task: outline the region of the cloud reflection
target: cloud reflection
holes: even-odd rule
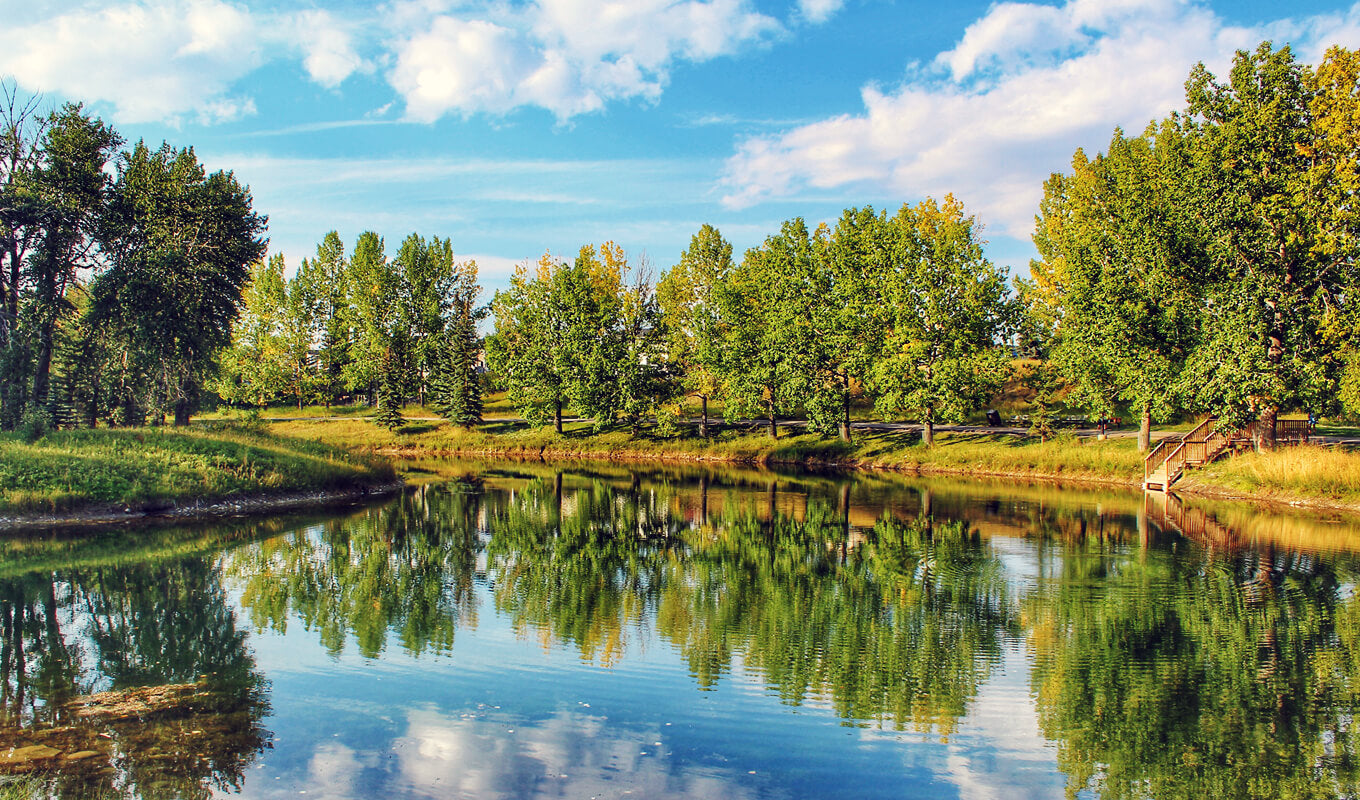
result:
[[[403,789],[421,797],[527,798],[544,797],[602,798],[626,796],[642,798],[742,798],[754,796],[749,789],[736,784],[737,776],[688,766],[682,771],[673,764],[660,733],[610,727],[603,717],[561,710],[537,723],[494,716],[465,715],[460,718],[428,708],[408,712],[406,734],[393,742]]]

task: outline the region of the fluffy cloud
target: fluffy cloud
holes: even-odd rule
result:
[[[173,121],[192,116],[206,122],[224,121],[255,113],[253,99],[232,93],[233,84],[269,60],[284,55],[299,55],[311,80],[333,89],[352,73],[369,67],[357,54],[352,34],[327,11],[313,10],[259,14],[221,0],[146,0],[142,2],[89,4],[47,17],[33,12],[11,17],[20,21],[5,32],[10,46],[0,49],[0,74],[12,75],[24,88],[113,104],[117,120],[126,122]]]
[[[269,61],[297,59],[313,83],[334,90],[356,72],[370,72],[380,65],[412,121],[430,122],[446,114],[503,113],[521,106],[543,107],[562,120],[601,109],[610,101],[659,98],[677,61],[705,61],[766,40],[783,30],[777,20],[754,10],[752,0],[536,0],[515,4],[489,0],[397,0],[368,12],[339,16],[324,9],[301,6],[256,10],[228,0],[96,0],[66,9],[0,0],[0,17],[8,21],[7,40],[16,44],[0,50],[0,75],[13,75],[25,89],[111,103],[120,122],[175,121],[188,117],[217,122],[255,112],[252,100],[233,91],[238,81]],[[806,17],[825,18],[842,0],[798,0]]]
[[[727,163],[724,179],[726,205],[737,208],[810,189],[867,190],[909,198],[953,192],[994,229],[1019,238],[1028,234],[1046,175],[1067,167],[1075,147],[1101,148],[1117,124],[1138,133],[1149,121],[1183,105],[1183,84],[1191,66],[1199,60],[1221,74],[1237,48],[1250,48],[1263,39],[1290,40],[1305,58],[1315,58],[1329,42],[1359,45],[1360,3],[1345,14],[1295,21],[1283,20],[1255,29],[1229,26],[1202,4],[1177,0],[1071,0],[1061,7],[1015,2],[999,4],[968,28],[958,44],[890,92],[870,85],[861,91],[864,112],[811,123],[778,134],[745,140]]]
[[[230,84],[262,63],[254,23],[247,12],[217,0],[189,0],[163,4],[136,4],[96,8],[84,7],[6,30],[7,47],[0,49],[0,73],[12,74],[23,86],[40,91],[57,91],[71,97],[114,102],[119,120],[140,121],[172,119],[190,113],[212,120],[227,119],[253,112],[251,100],[229,96]]]
[[[678,59],[700,61],[737,51],[744,44],[759,41],[781,28],[775,20],[750,9],[746,0],[541,0],[512,12],[492,6],[479,12],[444,13],[427,3],[394,5],[387,24],[398,32],[392,45],[396,60],[388,79],[405,100],[407,118],[429,122],[448,113],[503,112],[526,104],[546,108],[562,120],[601,109],[608,101],[634,99],[655,100],[664,88],[670,68]]]
[[[294,22],[297,29],[295,39],[304,54],[303,65],[312,80],[329,88],[335,88],[354,72],[368,69],[369,65],[357,53],[352,33],[328,12],[323,10],[307,10],[296,15]]]

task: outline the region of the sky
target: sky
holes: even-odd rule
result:
[[[1360,48],[1360,4],[1331,0],[1068,0],[1064,2],[922,2],[918,0],[397,0],[389,3],[190,0],[0,1],[6,46],[0,48],[0,79],[51,104],[79,100],[132,141],[193,147],[208,170],[230,170],[251,189],[256,210],[269,216],[270,252],[285,254],[290,270],[332,229],[350,245],[366,229],[383,235],[390,255],[409,232],[450,238],[459,257],[475,259],[488,289],[503,287],[515,264],[549,252],[570,259],[583,244],[615,241],[658,274],[674,264],[702,223],[716,225],[741,254],[794,217],[833,223],[848,206],[889,209],[952,192],[983,225],[989,259],[1022,275],[1034,253],[1030,238],[1045,177],[1068,168],[1075,150],[1101,151],[1117,125],[1135,133],[1184,104],[1184,80],[1197,61],[1224,76],[1235,51],[1266,41],[1291,45],[1301,60],[1315,65],[1331,44]]]

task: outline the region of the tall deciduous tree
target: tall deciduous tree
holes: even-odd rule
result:
[[[173,414],[176,425],[187,424],[217,353],[230,342],[231,325],[238,315],[249,266],[264,255],[266,218],[253,212],[250,194],[229,172],[206,173],[191,149],[178,150],[166,144],[154,152],[140,141],[130,153],[122,154],[101,235],[111,267],[94,282],[95,313],[115,329],[129,357],[129,368],[141,373],[134,394],[124,398],[131,417],[139,417],[148,411]]]
[[[817,270],[818,246],[801,217],[783,223],[780,234],[768,237],[762,246],[747,251],[740,265],[733,270],[722,294],[726,357],[723,367],[723,392],[727,402],[724,412],[728,418],[758,416],[766,418],[771,438],[778,438],[777,419],[792,413],[798,407],[813,379],[816,330],[811,312],[813,284]]]
[[[1009,371],[1008,358],[1000,346],[1011,316],[1004,276],[983,256],[977,223],[951,195],[941,204],[930,198],[913,207],[905,206],[887,222],[894,233],[891,266],[881,281],[881,300],[887,312],[887,325],[870,376],[878,410],[887,417],[905,412],[917,416],[923,424],[923,443],[933,445],[934,424],[943,421],[959,421],[1000,389]]]
[[[222,399],[230,403],[241,403],[263,407],[278,397],[284,390],[286,379],[284,374],[285,346],[283,339],[284,317],[287,312],[287,293],[282,256],[277,255],[267,261],[261,260],[251,266],[249,278],[243,293],[243,309],[233,328],[232,345],[222,353],[217,374],[212,387]]]
[[[30,288],[28,309],[35,334],[35,358],[32,399],[34,406],[46,405],[57,323],[74,308],[66,299],[66,290],[76,279],[77,270],[94,267],[97,227],[103,212],[110,180],[105,171],[106,164],[121,143],[121,138],[100,120],[90,117],[79,105],[69,104],[51,115],[42,138],[40,162],[28,181],[37,206],[34,215],[39,230],[25,270]]]
[[[497,292],[492,302],[496,330],[487,342],[488,364],[505,386],[509,402],[527,419],[536,424],[542,424],[551,419],[557,432],[562,433],[563,410],[567,402],[567,361],[562,357],[561,344],[568,326],[567,313],[553,287],[568,266],[546,252],[535,265],[522,264],[517,267],[507,290]]]
[[[316,388],[321,399],[328,407],[339,400],[344,388],[344,372],[352,357],[355,344],[355,324],[350,301],[351,290],[349,268],[344,245],[337,232],[331,231],[324,236],[322,242],[317,245],[315,257],[301,261],[296,279],[302,288],[299,298],[305,305],[316,353]]]
[[[690,245],[681,255],[680,262],[663,276],[657,287],[657,295],[665,325],[667,360],[677,372],[678,383],[684,392],[701,402],[700,437],[708,437],[709,403],[720,391],[722,366],[724,355],[722,321],[718,300],[721,289],[733,268],[732,247],[715,227],[706,224],[692,237]]]
[[[358,237],[349,261],[348,278],[354,333],[354,343],[343,373],[346,386],[352,391],[365,394],[371,403],[375,401],[384,357],[399,304],[399,279],[385,252],[384,239],[369,230]]]
[[[1073,388],[1070,398],[1105,417],[1116,416],[1116,402],[1127,403],[1140,417],[1139,450],[1149,449],[1152,417],[1165,418],[1178,408],[1175,386],[1194,344],[1199,308],[1195,282],[1205,266],[1201,244],[1178,212],[1181,198],[1176,186],[1187,168],[1184,145],[1177,130],[1169,124],[1150,128],[1143,137],[1127,138],[1117,129],[1106,152],[1091,160],[1078,150],[1070,175],[1056,175],[1047,182],[1034,242],[1044,259],[1035,274],[1062,277],[1047,284],[1057,289],[1055,309],[1051,313],[1056,338],[1050,355]]]
[[[1187,383],[1199,403],[1234,427],[1254,421],[1258,447],[1273,448],[1278,410],[1295,404],[1312,408],[1327,401],[1331,388],[1320,325],[1328,307],[1344,302],[1355,254],[1354,194],[1345,189],[1356,151],[1353,129],[1344,122],[1346,111],[1331,117],[1327,108],[1315,106],[1320,87],[1308,66],[1297,63],[1288,47],[1277,50],[1265,42],[1253,53],[1240,50],[1226,82],[1220,82],[1201,64],[1193,70],[1187,83],[1188,113],[1180,122],[1195,155],[1189,177],[1193,201],[1186,205],[1193,223],[1206,233],[1209,259],[1207,337],[1191,361]],[[1345,69],[1333,53],[1327,93],[1341,101],[1356,92],[1355,73]]]

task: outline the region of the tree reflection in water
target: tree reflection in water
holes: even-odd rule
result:
[[[784,702],[830,708],[844,723],[952,735],[963,730],[986,684],[1023,652],[1040,731],[1052,743],[1072,797],[1085,790],[1115,798],[1339,796],[1360,792],[1353,720],[1360,672],[1360,580],[1353,555],[1303,553],[1248,536],[1188,540],[1150,520],[1138,499],[1116,495],[1084,500],[1053,490],[920,483],[909,489],[877,476],[850,482],[825,477],[589,474],[525,468],[417,490],[384,505],[208,556],[26,573],[0,582],[0,697],[11,738],[42,726],[76,729],[68,701],[98,690],[207,681],[193,706],[137,726],[104,723],[118,741],[87,774],[112,793],[192,797],[238,786],[245,766],[264,743],[265,690],[223,585],[238,592],[251,624],[265,632],[302,624],[334,657],[351,647],[363,658],[380,658],[393,643],[410,655],[451,653],[458,633],[490,611],[545,647],[567,647],[599,665],[619,664],[656,637],[673,647],[703,691],[739,672],[760,682]]]
[[[268,741],[261,719],[268,713],[265,682],[257,670],[224,591],[219,569],[207,558],[195,558],[30,574],[0,581],[0,693],[0,749],[41,744],[68,755],[81,751],[92,755],[51,776],[51,788],[59,797],[84,792],[103,797],[196,798],[240,788],[245,768]],[[117,706],[138,695],[136,687],[171,687],[160,695],[175,700],[137,714],[120,713]],[[110,692],[78,707],[70,701],[93,692]]]

